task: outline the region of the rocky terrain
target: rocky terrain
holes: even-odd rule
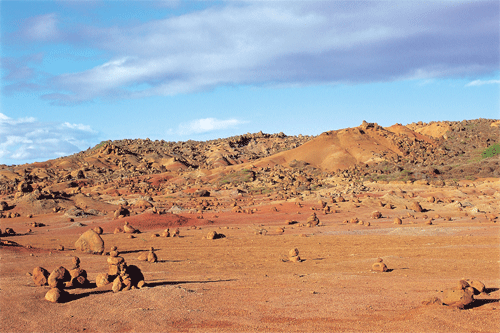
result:
[[[365,122],[358,127],[326,132],[314,137],[258,133],[202,142],[170,142],[146,139],[107,141],[74,155],[38,163],[0,167],[0,282],[1,326],[4,332],[312,332],[344,331],[349,332],[500,332],[499,200],[500,196],[500,120],[478,119],[458,122],[417,123],[385,127]]]

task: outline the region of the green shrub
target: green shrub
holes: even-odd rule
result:
[[[500,143],[495,143],[497,144],[494,144],[489,147],[482,152],[482,158],[487,158],[495,156],[500,154]]]
[[[231,173],[223,177],[220,181],[221,184],[229,184],[227,183],[236,184],[250,182],[254,180],[255,176],[254,172],[250,170],[246,169],[244,169],[233,173]]]

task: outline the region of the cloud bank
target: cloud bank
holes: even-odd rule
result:
[[[466,85],[467,87],[472,86],[478,86],[494,84],[500,84],[500,80],[475,80],[473,81],[472,81]]]
[[[74,104],[98,99],[164,96],[201,91],[224,85],[297,85],[380,82],[397,80],[460,77],[474,78],[498,72],[499,54],[499,19],[500,5],[498,1],[485,2],[381,1],[323,1],[259,2],[227,2],[214,7],[164,19],[113,27],[87,26],[72,27],[71,34],[64,33],[59,26],[59,15],[49,14],[35,17],[27,21],[20,34],[27,42],[64,43],[80,47],[91,47],[111,55],[109,61],[83,71],[57,75],[43,82],[32,82],[27,88],[44,87],[48,92],[42,97],[54,104]],[[30,67],[18,64],[18,76],[30,75]],[[25,87],[21,82],[15,82],[17,89]]]
[[[93,130],[88,126],[80,124],[41,122],[33,117],[14,119],[0,113],[0,163],[13,163],[17,164],[50,158],[55,158],[72,154],[80,151],[89,147],[89,142],[97,136],[97,132]]]
[[[177,133],[181,135],[198,134],[204,133],[231,128],[233,128],[240,124],[245,123],[236,119],[220,120],[213,118],[206,118],[204,119],[200,119],[194,120],[186,124],[181,124],[179,125]]]

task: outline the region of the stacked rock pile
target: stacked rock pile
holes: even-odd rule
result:
[[[319,219],[314,211],[307,219],[307,221],[306,223],[308,227],[316,226],[320,223]]]
[[[385,263],[383,263],[383,259],[382,258],[378,258],[376,262],[372,265],[372,270],[375,271],[382,272],[386,272],[388,269]]]
[[[151,263],[155,263],[158,261],[156,253],[154,252],[154,248],[152,247],[151,246],[149,252],[144,252],[139,255],[138,260],[143,261],[147,261]]]
[[[97,276],[96,281],[97,287],[101,287],[113,282],[112,288],[113,292],[118,292],[123,290],[127,290],[145,287],[144,277],[140,269],[136,266],[132,265],[128,266],[123,257],[119,256],[119,253],[114,245],[111,249],[110,254],[107,260],[108,266],[108,273],[102,273]]]
[[[45,294],[45,299],[51,302],[56,303],[67,300],[69,295],[64,289],[68,288],[85,287],[88,283],[86,271],[80,268],[80,260],[77,256],[72,259],[73,267],[68,271],[65,267],[61,266],[53,270],[50,274],[44,267],[35,267],[33,271],[32,276],[35,285],[42,286],[48,285],[51,289]]]
[[[300,257],[299,256],[299,250],[296,248],[295,248],[289,251],[289,261],[294,262],[300,262],[302,261]]]

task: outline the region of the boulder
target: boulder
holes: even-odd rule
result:
[[[418,202],[414,201],[416,202],[412,202],[409,208],[412,210],[414,210],[416,212],[422,212],[423,210],[421,206]]]
[[[109,258],[108,256],[107,263],[110,265],[115,265],[117,266],[123,262],[124,262],[124,258],[119,256],[110,256]]]
[[[153,205],[149,202],[145,200],[137,200],[134,204],[133,206],[139,209],[143,209],[141,210],[147,209],[153,207]]]
[[[381,212],[377,211],[373,211],[371,215],[372,219],[380,219],[382,216]]]
[[[298,256],[299,254],[299,250],[296,248],[295,248],[289,251],[289,257]]]
[[[101,235],[103,233],[103,229],[100,227],[98,226],[93,229],[97,234]]]
[[[474,280],[469,282],[470,287],[474,288],[475,292],[475,294],[479,294],[485,292],[485,284],[478,280]]]
[[[226,237],[222,234],[220,234],[215,231],[212,231],[207,234],[206,238],[212,240],[212,239],[216,239]]]
[[[116,219],[122,217],[130,216],[130,211],[127,209],[123,207],[119,207],[114,213],[114,219]]]
[[[456,307],[462,309],[474,301],[474,293],[473,288],[469,287],[464,289],[454,288],[448,289],[444,291],[443,296],[443,303],[446,305]]]
[[[32,275],[35,285],[42,286],[47,285],[48,282],[49,272],[45,269],[41,267],[35,267]]]
[[[102,254],[104,251],[104,242],[100,236],[94,230],[90,229],[80,236],[80,237],[75,243],[75,248],[83,252],[95,254]]]
[[[101,287],[106,285],[110,283],[110,282],[108,278],[108,274],[104,273],[101,273],[97,275],[96,280],[96,285],[97,287]]]
[[[377,262],[372,265],[372,269],[373,271],[386,272],[387,270],[387,266],[382,262]]]
[[[81,267],[80,266],[80,260],[79,258],[75,256],[75,257],[72,258],[73,268],[73,269]]]
[[[402,224],[402,220],[400,218],[396,217],[394,220],[394,224],[402,225],[400,224]]]
[[[84,270],[80,268],[76,268],[69,271],[71,278],[70,282],[66,284],[66,287],[77,287],[86,285],[88,283],[87,276],[87,272]]]
[[[119,292],[122,288],[123,286],[122,281],[120,276],[117,276],[113,282],[112,289],[112,290],[114,293]]]
[[[4,201],[0,201],[0,211],[4,211],[8,209],[9,207],[7,203],[7,202]]]
[[[69,294],[63,290],[56,288],[52,288],[46,293],[45,298],[46,300],[51,302],[54,303],[58,303],[63,302],[67,300],[69,296]]]
[[[123,228],[124,232],[127,233],[131,234],[134,233],[139,233],[139,230],[138,230],[132,226],[130,225],[128,221],[126,221]]]
[[[372,269],[373,271],[386,272],[388,269],[384,262],[383,264],[383,259],[379,258],[378,257],[377,262],[376,262],[372,265]]]
[[[157,261],[157,256],[153,251],[152,249],[148,254],[148,259],[147,257],[148,262],[152,263],[156,263]]]
[[[69,282],[71,279],[71,277],[67,269],[62,266],[60,266],[52,271],[49,276],[47,281],[49,286],[53,288],[61,288],[63,287],[65,282]]]

